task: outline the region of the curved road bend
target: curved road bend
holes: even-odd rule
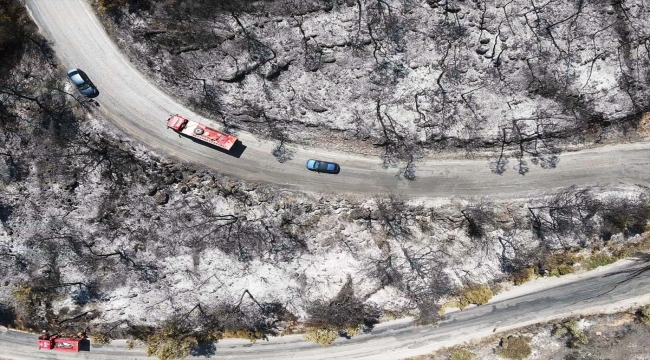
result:
[[[101,111],[131,137],[150,147],[184,160],[199,163],[216,170],[243,179],[273,183],[289,188],[313,191],[370,194],[393,192],[409,196],[481,196],[486,195],[502,197],[525,196],[540,190],[549,190],[576,184],[583,185],[630,183],[650,185],[650,143],[627,144],[563,154],[556,169],[544,170],[534,165],[526,176],[522,176],[512,169],[500,177],[491,173],[486,160],[431,161],[417,165],[417,180],[409,181],[396,178],[396,169],[383,169],[378,158],[356,156],[343,153],[300,148],[291,161],[280,165],[271,154],[272,142],[262,141],[247,133],[238,134],[246,148],[241,157],[237,158],[179,136],[171,130],[166,129],[165,121],[171,113],[177,113],[202,122],[208,121],[184,107],[158,89],[135,69],[109,38],[85,0],[25,0],[28,8],[44,35],[52,41],[58,56],[67,68],[77,67],[85,70],[101,92],[98,98]],[[342,170],[338,176],[313,173],[306,170],[304,164],[309,157],[340,162]]]
[[[354,336],[351,340],[339,339],[329,346],[323,347],[304,341],[300,335],[290,335],[252,344],[246,340],[226,340],[218,343],[214,359],[262,359],[269,360],[282,359],[303,360],[326,359],[364,359],[391,360],[428,353],[443,346],[449,346],[489,335],[495,332],[566,316],[599,312],[615,303],[620,306],[633,305],[625,300],[633,299],[642,303],[650,302],[650,264],[646,261],[624,261],[607,270],[601,269],[580,275],[573,281],[565,281],[561,285],[532,293],[449,314],[438,328],[432,326],[412,327],[408,320],[393,321],[379,325],[371,334]],[[123,341],[104,347],[91,345],[90,351],[72,355],[50,351],[39,351],[36,346],[36,336],[0,329],[0,358],[19,359],[77,359],[81,358],[98,359],[146,359],[143,349],[125,350]],[[631,278],[637,269],[642,269],[635,278]]]

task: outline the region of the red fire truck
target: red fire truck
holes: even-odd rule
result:
[[[188,119],[177,114],[171,116],[167,121],[167,127],[172,129],[181,134],[192,137],[210,144],[217,146],[226,150],[230,150],[237,140],[238,139],[234,136]]]
[[[70,336],[64,336],[56,334],[52,335],[46,332],[39,336],[38,341],[38,346],[39,350],[43,349],[64,351],[71,352],[79,352],[80,347],[80,343],[83,339],[82,337]]]

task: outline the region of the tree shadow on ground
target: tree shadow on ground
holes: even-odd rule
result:
[[[613,291],[618,287],[633,280],[638,278],[648,272],[650,272],[650,254],[644,253],[637,253],[632,257],[636,258],[633,260],[638,264],[645,264],[644,266],[627,269],[622,270],[609,273],[602,277],[605,278],[622,274],[627,274],[627,276],[622,280],[618,282],[610,289],[604,293],[599,295],[600,296],[604,295]]]
[[[193,348],[191,354],[191,356],[200,356],[209,357],[216,354],[217,348],[216,350],[216,346],[214,342],[211,342],[207,343],[200,343]]]
[[[240,158],[247,147],[241,142],[242,141],[237,140],[230,150],[226,150],[217,146],[207,143],[191,137],[188,137],[193,141],[200,144],[227,155],[232,156],[236,158]]]

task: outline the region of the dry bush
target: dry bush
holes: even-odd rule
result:
[[[92,342],[92,343],[104,346],[109,345],[112,340],[112,338],[107,334],[99,332],[94,332],[89,335],[89,336]]]
[[[617,259],[614,257],[604,253],[600,253],[593,255],[586,260],[586,268],[590,270],[594,269],[598,267],[608,265],[615,262]]]
[[[534,234],[542,241],[544,247],[550,250],[557,250],[566,248],[566,239],[575,237],[582,238],[588,237],[595,232],[596,224],[594,216],[599,210],[599,203],[589,189],[578,189],[574,187],[569,187],[544,198],[537,204],[528,208]]]
[[[14,289],[12,293],[17,301],[27,303],[32,302],[37,299],[36,295],[31,287],[23,285],[19,285],[16,289]]]
[[[450,356],[450,360],[473,360],[477,357],[472,353],[466,349],[462,348],[460,349],[456,349],[452,351]]]
[[[310,317],[305,324],[307,331],[305,337],[306,339],[322,345],[326,345],[332,342],[340,335],[348,338],[356,335],[362,326],[371,327],[376,323],[376,310],[364,304],[363,301],[355,296],[352,286],[352,279],[348,277],[348,281],[344,285],[335,298],[327,302],[317,302],[313,303],[308,307],[307,311]]]
[[[303,336],[307,340],[323,346],[328,345],[335,341],[339,336],[338,330],[331,329],[325,328],[321,329],[313,328],[307,331]]]
[[[398,237],[410,235],[410,230],[408,226],[409,219],[408,218],[409,209],[404,198],[400,196],[391,193],[387,198],[376,196],[375,201],[378,215],[386,234],[392,237]]]
[[[553,254],[547,257],[541,262],[540,268],[546,270],[550,276],[559,276],[569,274],[574,272],[575,270],[573,265],[578,262],[582,260],[578,255],[577,257],[574,253],[569,252],[565,253]]]
[[[639,309],[636,314],[638,321],[639,321],[644,324],[650,326],[650,305],[649,305]]]
[[[645,233],[644,233],[639,241],[633,242],[626,242],[620,246],[616,247],[613,247],[612,251],[614,258],[620,259],[631,256],[637,252],[645,252],[650,250],[650,226],[648,226]]]
[[[164,333],[157,333],[151,336],[147,340],[147,347],[146,352],[147,356],[155,356],[160,360],[177,360],[184,359],[190,355],[192,351],[198,344],[196,338],[192,337],[184,337],[178,338],[173,335],[175,334],[168,334]]]
[[[511,277],[515,285],[520,285],[534,279],[535,269],[531,267],[526,267],[528,268],[523,268],[516,271],[511,274]]]
[[[119,11],[122,9],[127,10],[131,13],[141,10],[147,10],[151,9],[152,5],[152,0],[95,0],[99,10],[106,13],[113,15],[120,15]]]
[[[222,338],[222,332],[220,331],[218,322],[211,318],[203,312],[199,322],[195,317],[190,316],[192,312],[176,316],[169,319],[159,327],[155,328],[140,326],[132,327],[129,332],[133,337],[126,347],[132,347],[141,342],[145,342],[147,356],[155,356],[160,360],[175,360],[184,359],[190,355],[195,353],[207,344],[210,345]]]
[[[514,360],[522,360],[526,358],[532,354],[532,350],[529,344],[530,340],[530,337],[522,336],[509,336],[506,338],[502,338],[499,347],[494,351],[497,355],[503,358]]]
[[[283,304],[276,302],[258,302],[251,294],[248,290],[245,290],[236,304],[221,304],[215,307],[209,313],[209,318],[215,319],[217,323],[216,329],[223,332],[222,337],[237,338],[243,338],[255,342],[258,340],[266,339],[270,336],[275,336],[279,335],[279,325],[289,323],[295,322],[298,318],[287,310]],[[201,311],[203,310],[197,305]]]
[[[486,304],[493,296],[493,293],[487,285],[470,285],[461,291],[458,297],[458,306],[461,310],[465,308],[471,304],[482,305]]]
[[[574,320],[570,320],[561,324],[556,324],[552,331],[552,335],[559,337],[567,336],[567,345],[572,348],[580,348],[588,343],[588,339],[586,335],[580,330],[578,325],[578,321]]]

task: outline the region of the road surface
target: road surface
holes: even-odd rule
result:
[[[218,343],[213,358],[220,359],[310,360],[321,359],[361,359],[392,360],[427,353],[443,346],[449,346],[517,327],[571,315],[596,313],[646,303],[650,301],[650,265],[647,260],[623,261],[616,264],[571,278],[559,279],[544,279],[559,285],[528,294],[449,314],[438,328],[431,326],[413,327],[408,319],[381,324],[370,334],[356,336],[349,340],[341,338],[331,345],[323,347],[304,341],[300,335],[287,336],[253,344],[244,340],[226,340]],[[36,349],[36,335],[27,334],[0,329],[0,359],[77,359],[81,358],[96,359],[146,359],[142,348],[125,350],[123,341],[104,347],[90,345],[90,351],[72,355]]]
[[[502,176],[492,174],[485,159],[474,160],[430,161],[417,165],[417,180],[411,181],[396,178],[396,169],[383,169],[378,158],[357,156],[324,150],[299,148],[291,161],[281,164],[271,155],[272,142],[263,141],[243,132],[237,134],[246,148],[241,156],[237,158],[179,136],[166,128],[165,120],[174,112],[201,122],[209,121],[185,108],[153,85],[122,55],[108,36],[85,0],[26,0],[28,8],[43,34],[50,39],[65,68],[82,68],[99,88],[100,111],[131,137],[150,147],[183,160],[194,162],[239,178],[276,184],[285,187],[299,190],[365,194],[395,193],[407,196],[457,196],[468,197],[489,195],[500,197],[523,197],[539,191],[574,185],[585,185],[629,183],[650,185],[650,142],[612,146],[561,155],[558,168],[545,170],[532,165],[529,173],[523,177],[511,168]],[[306,170],[304,164],[310,157],[341,163],[341,173],[337,175],[317,174]]]

